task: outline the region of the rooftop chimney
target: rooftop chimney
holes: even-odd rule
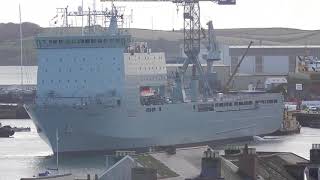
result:
[[[320,164],[320,144],[312,144],[312,149],[310,151],[310,163],[315,164]]]
[[[246,176],[250,179],[253,180],[257,180],[257,172],[256,174],[257,164],[256,149],[254,148],[248,148],[248,145],[246,144],[243,150],[243,152],[241,156],[239,158],[239,169],[240,173],[245,175]]]
[[[200,175],[200,178],[207,179],[221,179],[221,159],[219,155],[219,152],[215,151],[212,151],[209,147],[204,153],[201,164],[202,167]]]
[[[312,144],[312,149],[310,151],[310,164],[307,165],[304,171],[304,179],[307,180],[318,180],[320,177],[320,167],[319,169],[320,161],[320,144]]]

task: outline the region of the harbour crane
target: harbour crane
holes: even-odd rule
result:
[[[233,72],[227,81],[227,82],[223,88],[223,92],[225,92],[229,91],[230,87],[229,88],[231,81],[232,81],[240,66],[247,54],[250,48],[253,43],[253,41],[251,41],[245,51],[240,60],[233,71]]]
[[[200,37],[201,33],[200,14],[200,9],[199,2],[204,1],[217,3],[219,5],[235,5],[237,0],[99,0],[102,2],[109,1],[116,2],[114,1],[129,2],[172,2],[184,7],[183,17],[184,21],[184,52],[188,58],[184,62],[181,69],[179,73],[182,78],[188,67],[190,63],[193,64],[193,76],[195,76],[196,69],[197,70],[204,85],[204,100],[206,100],[208,96],[210,96],[212,92],[210,87],[208,81],[207,77],[204,72],[198,57],[200,52]]]
[[[208,74],[211,73],[211,68],[213,64],[214,61],[218,61],[221,60],[221,52],[219,48],[218,43],[216,39],[216,37],[214,33],[214,29],[213,26],[212,21],[210,21],[207,23],[208,29],[208,44],[207,48],[208,52],[206,57],[205,58],[207,61],[207,72]]]

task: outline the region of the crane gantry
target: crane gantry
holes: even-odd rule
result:
[[[114,1],[125,2],[172,2],[178,5],[183,6],[184,10],[183,12],[184,26],[184,53],[186,54],[187,58],[183,64],[182,68],[180,70],[180,76],[183,76],[187,69],[189,64],[193,64],[193,76],[195,76],[195,71],[197,70],[204,85],[204,99],[205,99],[212,94],[211,88],[209,86],[208,80],[204,73],[203,69],[200,62],[199,63],[200,43],[201,28],[200,19],[200,7],[199,2],[204,1],[217,3],[219,5],[235,5],[237,0],[99,0],[103,2],[109,1],[116,2]]]

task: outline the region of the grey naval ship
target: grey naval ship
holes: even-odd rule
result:
[[[95,11],[96,15],[101,15],[109,19],[108,28],[99,26],[85,26],[79,33],[62,29],[57,31],[40,34],[35,38],[38,62],[37,87],[36,98],[34,102],[26,105],[26,110],[36,125],[39,136],[48,143],[54,152],[57,152],[57,141],[59,146],[58,152],[107,151],[121,149],[135,149],[155,146],[182,145],[266,134],[273,132],[280,128],[283,114],[283,98],[281,94],[260,92],[234,93],[216,93],[205,99],[201,98],[196,88],[199,83],[193,82],[193,92],[190,99],[185,92],[178,74],[173,86],[169,86],[167,74],[165,55],[163,52],[152,52],[144,42],[134,42],[130,34],[117,26],[121,17],[115,7],[110,11]],[[64,17],[80,14],[84,16],[86,12],[79,13],[67,12]]]

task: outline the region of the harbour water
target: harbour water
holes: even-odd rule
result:
[[[31,132],[16,132],[14,136],[10,138],[0,138],[0,180],[17,180],[23,177],[32,177],[32,176],[45,171],[49,168],[56,168],[56,159],[51,155],[53,154],[49,146],[39,137],[31,120],[0,120],[3,125],[8,125],[20,127],[31,127]],[[85,177],[88,174],[99,174],[104,170],[105,164],[105,158],[103,154],[97,155],[65,156],[61,155],[59,159],[59,172],[70,172],[81,178]]]
[[[52,152],[47,144],[40,139],[31,120],[0,120],[2,124],[21,127],[31,127],[31,132],[18,132],[11,138],[0,138],[0,171],[1,173],[0,180],[12,180],[19,179],[22,177],[29,177],[44,171],[48,168],[56,168],[56,159],[52,156]],[[257,151],[288,152],[292,152],[309,160],[309,150],[311,147],[312,143],[318,143],[320,138],[320,129],[302,128],[301,133],[296,135],[277,137],[268,137],[258,142],[249,142],[250,145],[257,148]],[[59,159],[60,163],[59,168],[61,172],[71,172],[82,178],[87,174],[100,174],[105,168],[105,158],[103,154],[92,155],[92,154],[74,155],[62,155]]]

